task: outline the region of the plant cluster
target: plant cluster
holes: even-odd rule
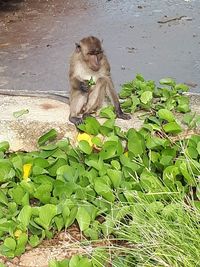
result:
[[[54,261],[50,263],[51,267],[67,266],[72,267],[97,267],[106,266],[112,259],[112,264],[117,267],[124,266],[196,266],[200,263],[199,226],[200,216],[199,212],[200,208],[200,135],[193,135],[184,140],[172,141],[170,136],[181,132],[182,130],[172,111],[189,112],[189,99],[180,93],[187,90],[186,86],[182,84],[176,84],[172,79],[164,79],[159,82],[165,87],[157,88],[153,81],[145,81],[141,75],[137,75],[135,80],[123,86],[120,95],[124,100],[122,105],[125,111],[132,112],[141,108],[151,112],[145,120],[142,128],[138,131],[132,128],[125,132],[115,125],[115,115],[112,107],[107,107],[102,110],[100,115],[108,119],[101,125],[94,117],[88,117],[79,128],[85,133],[78,136],[78,144],[74,147],[66,140],[61,140],[54,144],[47,143],[57,136],[53,129],[37,140],[41,150],[27,153],[20,152],[8,153],[9,146],[7,142],[0,143],[0,235],[1,242],[0,253],[8,257],[14,257],[22,254],[25,250],[27,243],[34,247],[38,245],[44,238],[52,238],[55,232],[67,228],[76,221],[82,233],[92,242],[102,239],[114,240],[112,251],[102,248],[94,249],[90,256],[75,256],[71,259],[58,262]]]

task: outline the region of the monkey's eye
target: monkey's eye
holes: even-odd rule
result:
[[[95,55],[97,53],[94,51],[90,51],[89,50],[88,55]]]
[[[98,51],[94,50],[96,51],[90,51],[89,50],[88,55],[98,55],[103,53],[103,50],[96,50]]]

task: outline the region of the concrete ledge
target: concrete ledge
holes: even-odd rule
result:
[[[8,141],[10,144],[10,151],[32,151],[38,149],[37,145],[37,141],[39,137],[50,129],[55,128],[58,132],[58,139],[66,137],[70,139],[73,144],[75,142],[77,133],[76,127],[68,121],[69,111],[69,105],[59,101],[46,98],[15,96],[0,96],[0,141]],[[126,130],[132,127],[137,129],[141,127],[143,121],[138,118],[141,112],[136,112],[130,121],[126,121],[119,119],[116,120],[116,125],[120,126],[122,129]],[[192,110],[200,114],[200,95],[190,95],[191,101],[191,106]],[[12,113],[24,109],[28,109],[30,113],[25,114],[18,118],[14,117]],[[98,120],[102,122],[103,118]]]

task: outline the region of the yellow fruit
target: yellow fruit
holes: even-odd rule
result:
[[[28,179],[31,171],[32,165],[33,164],[27,163],[29,164],[24,164],[23,167],[23,179],[26,180]]]
[[[14,232],[14,236],[17,238],[19,238],[22,233],[22,231],[21,230],[17,230]]]
[[[79,133],[77,137],[77,141],[81,141],[84,140],[88,142],[91,147],[93,146],[92,140],[92,136],[88,135],[90,134],[84,133]]]

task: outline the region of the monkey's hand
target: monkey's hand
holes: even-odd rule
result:
[[[124,113],[121,111],[122,112],[117,112],[117,118],[120,118],[124,120],[128,120],[131,119],[131,115]]]
[[[87,83],[88,82],[80,82],[80,90],[84,92],[88,92],[89,91],[89,87]]]

